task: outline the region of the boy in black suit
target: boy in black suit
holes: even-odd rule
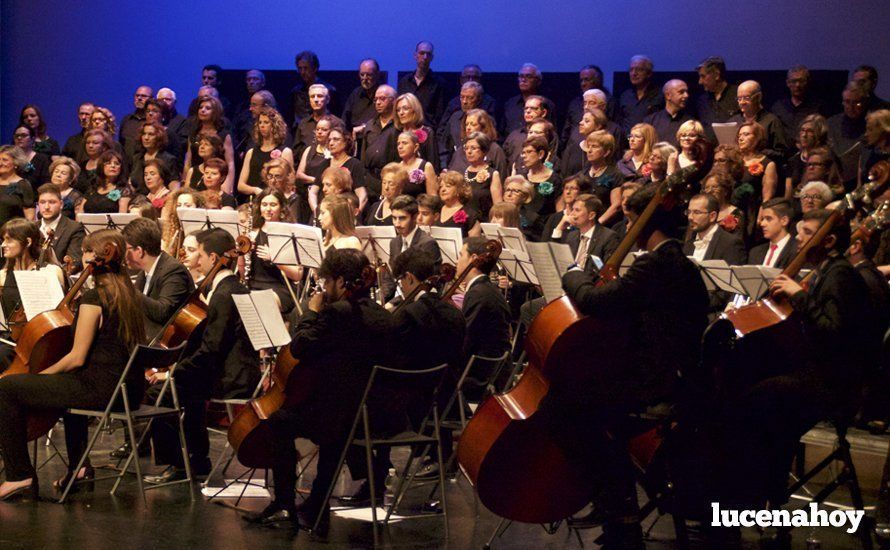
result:
[[[205,415],[207,400],[211,398],[229,398],[250,397],[260,378],[259,355],[253,348],[232,298],[232,294],[245,294],[249,292],[240,282],[232,270],[226,268],[218,271],[213,280],[208,293],[206,325],[197,348],[178,363],[174,373],[180,400],[185,412],[184,423],[192,470],[195,476],[207,475],[210,469],[209,446]],[[159,475],[145,477],[148,483],[161,483],[182,477],[182,458],[175,429],[162,429],[162,423],[154,423],[152,428],[157,463],[171,465]],[[221,257],[235,248],[235,240],[226,230],[215,228],[198,233],[198,270],[206,276]]]
[[[793,214],[793,207],[787,199],[777,198],[764,202],[761,208],[761,219],[759,224],[767,242],[754,247],[750,251],[748,257],[748,264],[779,268],[783,269],[787,266],[797,253],[797,242],[789,232],[789,228]]]
[[[417,248],[424,251],[432,256],[437,268],[441,263],[441,253],[437,242],[428,234],[417,226],[419,208],[416,200],[411,195],[400,195],[393,200],[391,207],[392,222],[396,232],[396,237],[389,242],[390,266],[394,265],[395,261],[403,251],[413,248]],[[387,302],[393,298],[395,291],[395,284],[388,271],[386,272],[381,289]]]
[[[82,242],[85,236],[85,231],[81,223],[70,219],[62,215],[63,203],[60,189],[54,184],[48,183],[40,186],[37,191],[38,199],[38,207],[40,215],[40,229],[42,236],[46,239],[51,229],[53,233],[52,248],[57,260],[62,262],[66,256],[70,256],[74,263],[75,271],[79,271],[82,266]]]

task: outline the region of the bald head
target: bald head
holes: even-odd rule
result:
[[[396,90],[387,84],[382,84],[375,89],[374,102],[375,112],[385,120],[391,117],[393,113],[393,109],[396,96]]]
[[[687,102],[689,97],[688,86],[684,81],[677,79],[671,79],[663,87],[663,93],[667,111],[673,114],[685,108]]]
[[[743,115],[748,118],[754,117],[761,109],[762,91],[759,83],[752,80],[742,82],[738,87],[737,98],[739,107]]]

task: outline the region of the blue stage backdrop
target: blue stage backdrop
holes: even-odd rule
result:
[[[815,69],[851,69],[862,62],[875,65],[883,76],[878,95],[890,97],[890,55],[885,34],[890,24],[890,10],[886,0],[851,0],[844,2],[802,0],[696,1],[664,0],[628,2],[594,0],[538,1],[516,0],[451,0],[418,3],[412,0],[374,2],[238,1],[191,2],[178,0],[133,1],[3,0],[0,24],[0,141],[8,142],[22,105],[31,102],[42,107],[51,136],[62,142],[77,129],[75,111],[80,100],[89,100],[111,108],[119,120],[132,109],[132,93],[139,84],[174,88],[183,112],[199,85],[200,67],[211,62],[230,68],[293,69],[294,53],[310,48],[320,55],[322,69],[355,69],[363,56],[375,56],[394,82],[398,71],[413,68],[412,51],[418,39],[435,42],[434,70],[453,71],[472,61],[488,71],[515,71],[523,61],[533,62],[546,71],[575,71],[584,64],[597,63],[604,69],[609,87],[613,71],[626,70],[629,57],[642,52],[653,57],[657,71],[686,71],[707,55],[722,54],[731,70],[783,69],[798,62]]]

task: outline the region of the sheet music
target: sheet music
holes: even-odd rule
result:
[[[219,210],[188,208],[177,208],[177,214],[180,220],[180,224],[184,235],[188,235],[194,232],[215,228],[221,228],[227,231],[235,238],[239,237],[241,230],[239,223],[239,215],[237,211],[233,210]]]
[[[28,321],[40,313],[56,309],[65,297],[62,287],[55,273],[47,269],[42,269],[34,271],[13,271],[25,314]]]
[[[139,215],[134,213],[77,213],[76,220],[80,222],[84,227],[86,234],[91,234],[92,232],[104,229],[111,229],[120,230]]]
[[[463,245],[463,237],[460,229],[447,227],[430,226],[427,231],[438,243],[442,257],[443,263],[449,263],[453,265],[457,265],[457,260]]]
[[[699,267],[708,290],[722,290],[734,294],[745,294],[745,291],[738,278],[733,272],[731,267],[724,260],[720,259],[704,260],[700,262],[690,255],[689,259]]]
[[[389,225],[387,226],[359,226],[355,228],[355,234],[362,244],[362,251],[368,258],[374,265],[378,260],[382,263],[390,264],[390,242],[397,237],[394,226]]]
[[[276,299],[274,291],[268,289],[260,291],[253,291],[249,294],[233,294],[232,297],[243,323],[244,327],[253,346],[257,351],[285,345],[291,342],[291,338],[284,324]]]
[[[562,284],[562,276],[574,261],[569,245],[559,243],[534,243],[527,243],[528,251],[545,298],[548,303],[564,295]]]
[[[539,285],[540,283],[531,260],[528,255],[505,248],[501,252],[498,262],[507,273],[508,278],[517,282]]]
[[[481,228],[484,236],[490,239],[496,240],[502,244],[504,249],[516,250],[520,251],[527,255],[528,251],[526,240],[520,229],[509,227],[502,227],[498,224],[486,223],[482,223]]]
[[[754,300],[758,299],[766,293],[771,282],[781,273],[781,269],[777,268],[773,268],[757,265],[748,265],[744,266],[734,266],[731,268],[744,290],[744,294]]]
[[[735,145],[737,140],[737,132],[739,124],[736,122],[727,122],[725,123],[712,123],[712,127],[720,145]]]
[[[277,222],[266,222],[263,227],[263,231],[267,234],[272,260],[276,265],[299,266],[311,268],[319,268],[324,257],[324,251],[322,243],[322,232],[320,228],[301,224]]]

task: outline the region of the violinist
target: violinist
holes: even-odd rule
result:
[[[159,331],[184,303],[195,288],[194,284],[187,268],[170,255],[161,250],[161,233],[157,222],[146,218],[136,218],[125,226],[122,231],[126,244],[126,258],[128,267],[138,271],[134,284],[139,294],[147,341],[151,341]]]
[[[463,354],[466,361],[473,355],[495,358],[510,350],[510,328],[511,312],[502,292],[491,282],[489,274],[495,268],[496,258],[475,264],[486,251],[487,238],[481,237],[471,237],[466,239],[458,257],[457,273],[460,274],[469,269],[466,279],[466,289],[461,308],[466,320],[467,328],[463,346]],[[492,373],[488,372],[475,372],[469,374],[478,380],[487,380]],[[479,395],[470,395],[471,399]]]
[[[248,398],[260,379],[259,357],[250,342],[232,298],[232,294],[243,294],[248,292],[231,269],[221,269],[212,282],[207,298],[208,306],[206,327],[201,335],[197,349],[187,354],[178,364],[174,372],[178,393],[184,412],[184,427],[193,476],[205,476],[210,472],[209,443],[205,415],[207,398]],[[168,465],[160,474],[145,476],[145,482],[157,484],[184,478],[184,468],[177,429],[173,423],[155,422],[152,426],[152,436],[157,464]],[[209,273],[222,256],[235,248],[234,238],[223,229],[215,228],[198,233],[198,266],[203,275]]]
[[[816,267],[807,289],[787,275],[779,275],[770,286],[771,296],[790,301],[804,341],[791,363],[779,365],[783,369],[748,386],[726,405],[717,450],[725,459],[721,465],[726,469],[717,485],[726,492],[720,503],[759,508],[767,499],[774,510],[784,504],[788,473],[799,438],[820,421],[831,419],[851,419],[857,408],[864,366],[874,364],[881,336],[877,332],[865,282],[843,255],[850,243],[850,227],[839,219],[828,236],[807,251],[807,262]],[[830,210],[817,209],[804,214],[796,238],[798,249],[802,249],[830,216]],[[767,357],[771,350],[764,350],[763,355]]]
[[[333,248],[325,257],[319,269],[324,291],[313,294],[308,303],[308,309],[299,320],[290,347],[291,354],[301,362],[297,368],[318,380],[306,398],[295,406],[278,409],[267,421],[274,435],[273,460],[274,500],[264,511],[244,516],[247,521],[270,526],[286,523],[298,523],[303,527],[311,526],[320,511],[324,512],[318,531],[322,535],[328,528],[330,508],[323,502],[326,491],[337,475],[336,467],[373,365],[389,365],[387,342],[391,341],[392,316],[368,297],[366,272],[370,270],[370,262],[359,250]],[[295,505],[297,452],[294,443],[296,437],[305,437],[319,445],[317,472],[310,494],[298,509]]]
[[[286,204],[286,200],[281,192],[273,188],[265,188],[254,199],[259,206],[253,211],[251,237],[255,244],[251,252],[250,264],[245,264],[245,279],[250,290],[272,289],[277,297],[280,309],[283,314],[288,314],[295,306],[294,300],[287,286],[290,280],[297,281],[302,280],[303,270],[301,266],[286,266],[273,263],[273,252],[269,246],[268,236],[263,229],[265,222],[282,222],[293,223],[292,215]]]
[[[686,257],[678,240],[680,219],[674,212],[658,208],[640,233],[636,244],[647,253],[637,258],[624,276],[599,286],[594,283],[594,275],[576,266],[563,276],[563,288],[583,314],[596,316],[608,323],[619,323],[629,331],[626,341],[634,343],[629,349],[615,349],[614,353],[631,355],[626,363],[630,368],[566,382],[554,376],[551,381],[550,393],[538,413],[552,420],[552,431],[558,439],[565,439],[566,448],[577,449],[576,455],[598,485],[591,514],[577,522],[590,525],[602,524],[607,547],[642,548],[642,536],[633,470],[621,428],[628,413],[675,401],[679,373],[691,373],[698,364],[700,340],[707,323],[708,295],[698,270]],[[626,207],[632,224],[637,220],[654,197],[655,187],[639,189],[628,199]]]
[[[85,231],[81,223],[70,219],[62,215],[63,203],[60,188],[53,184],[43,184],[38,189],[38,207],[40,215],[40,231],[44,240],[49,234],[49,230],[53,232],[52,248],[58,260],[63,260],[66,256],[70,256],[74,262],[76,272],[80,270],[82,251],[82,243],[85,236]]]
[[[0,378],[0,449],[6,470],[6,481],[0,485],[0,500],[9,500],[16,496],[29,495],[36,498],[38,491],[37,477],[27,449],[26,416],[31,410],[77,408],[102,409],[106,406],[127,363],[133,346],[144,341],[144,331],[137,294],[123,266],[124,239],[114,230],[99,230],[87,236],[83,243],[84,259],[92,259],[94,251],[100,253],[109,249],[117,251],[117,256],[95,268],[96,288],[84,291],[76,317],[72,350],[56,363],[38,374],[18,374]],[[65,435],[69,468],[73,467],[86,449],[87,437],[87,417],[65,415]],[[129,401],[136,404],[141,401],[144,385],[142,372],[133,370],[126,381]],[[72,475],[80,479],[93,478],[92,468],[88,465],[77,472],[70,472],[52,485],[63,490]]]

